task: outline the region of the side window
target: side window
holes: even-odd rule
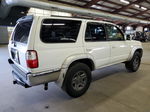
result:
[[[108,41],[109,40],[115,41],[124,40],[124,37],[120,29],[115,26],[111,25],[106,25],[106,29],[108,37]]]
[[[40,37],[43,42],[48,43],[65,43],[76,42],[78,35],[80,29],[81,21],[72,20],[68,20],[54,19],[45,19],[42,24],[41,29]]]
[[[106,39],[105,29],[103,25],[98,23],[88,23],[87,26],[85,34],[85,41],[105,41]]]

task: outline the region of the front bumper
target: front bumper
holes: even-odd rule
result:
[[[14,84],[18,84],[24,86],[26,88],[37,85],[43,84],[54,81],[57,81],[60,73],[60,71],[47,72],[39,73],[34,74],[29,72],[30,73],[25,73],[21,70],[9,59],[9,61],[8,61],[12,67],[12,74],[14,78]]]

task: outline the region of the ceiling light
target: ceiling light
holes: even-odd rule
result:
[[[102,9],[102,7],[95,5],[93,5],[90,7],[98,9]]]
[[[126,0],[119,0],[124,3],[129,4],[130,2]]]
[[[132,28],[129,26],[126,27],[127,30],[131,30]]]
[[[144,7],[140,7],[142,8],[141,9],[146,10],[148,9]]]
[[[148,31],[148,28],[144,28],[144,31]]]
[[[135,3],[135,7],[138,7],[139,9],[140,6],[136,4]]]

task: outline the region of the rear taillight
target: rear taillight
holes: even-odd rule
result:
[[[37,52],[34,50],[28,50],[26,53],[26,62],[28,67],[31,68],[38,68],[38,59]]]

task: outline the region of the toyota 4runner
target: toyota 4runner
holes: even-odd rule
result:
[[[12,68],[12,72],[14,79],[13,84],[19,84],[25,87],[30,87],[42,84],[44,84],[45,89],[48,89],[48,83],[54,81],[64,90],[72,97],[78,97],[85,93],[89,87],[91,80],[91,71],[108,66],[124,62],[128,71],[135,72],[137,71],[140,65],[142,54],[143,53],[142,46],[140,42],[131,40],[127,40],[123,33],[117,25],[110,23],[101,21],[97,21],[84,19],[69,18],[59,17],[51,17],[29,16],[25,16],[18,20],[13,32],[8,46],[10,58],[8,60]]]

